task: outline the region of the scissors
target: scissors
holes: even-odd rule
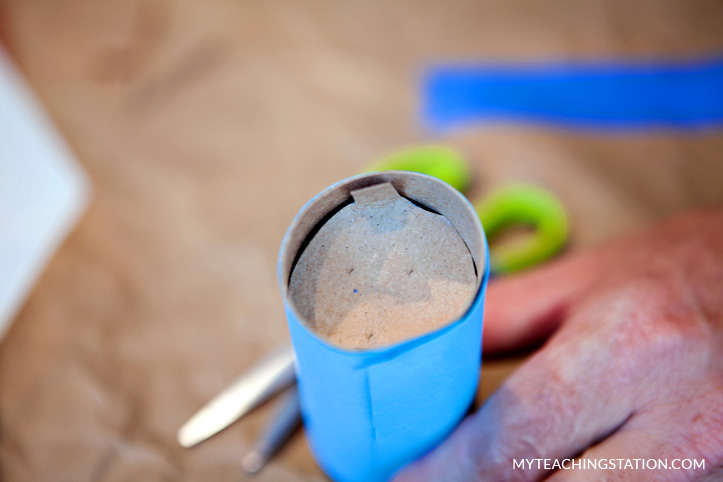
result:
[[[213,436],[279,393],[285,392],[276,405],[266,427],[241,462],[242,469],[249,474],[258,473],[301,423],[298,395],[295,386],[294,354],[292,346],[288,343],[271,353],[242,375],[203,407],[181,427],[178,433],[178,442],[185,447],[191,447]],[[552,193],[539,186],[527,183],[513,183],[496,189],[473,204],[489,240],[493,240],[511,228],[523,226],[528,232],[526,236],[495,244],[490,248],[490,270],[496,275],[513,273],[541,263],[558,253],[565,245],[568,234],[568,218],[562,205]],[[433,145],[415,147],[396,152],[371,165],[365,172],[396,170],[419,172],[437,177],[464,193],[471,185],[471,169],[461,154],[449,147]]]

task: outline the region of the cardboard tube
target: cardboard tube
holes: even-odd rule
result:
[[[448,436],[465,415],[475,395],[481,360],[482,322],[484,295],[489,272],[488,250],[479,220],[472,206],[458,191],[436,178],[411,172],[387,171],[356,176],[337,183],[317,195],[299,212],[286,233],[279,256],[278,276],[295,353],[300,402],[307,435],[316,460],[325,472],[337,482],[387,481],[396,470],[427,452]],[[401,195],[446,217],[468,247],[476,269],[477,291],[464,315],[434,331],[386,347],[353,351],[334,346],[311,330],[289,295],[289,281],[294,267],[305,247],[323,224],[342,208],[352,202],[351,192],[381,183],[390,183]]]

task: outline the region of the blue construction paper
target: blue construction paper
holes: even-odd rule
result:
[[[723,126],[723,57],[718,56],[707,59],[671,62],[589,62],[512,65],[451,65],[432,68],[425,78],[422,96],[424,118],[432,128],[443,130],[468,124],[504,120],[555,124],[564,126],[627,130],[651,128],[700,129]]]
[[[339,482],[382,482],[387,480],[400,468],[425,454],[446,438],[464,417],[473,401],[478,384],[481,353],[484,299],[489,273],[488,250],[480,227],[481,244],[477,259],[484,255],[484,269],[477,294],[466,313],[459,319],[433,332],[387,347],[361,351],[352,351],[333,346],[309,330],[297,316],[286,295],[284,300],[289,328],[296,356],[296,368],[301,408],[308,440],[317,462],[332,479]],[[289,236],[288,232],[281,251],[279,266],[279,281],[285,294],[289,271],[284,268],[284,252]],[[383,173],[363,176],[385,176],[430,177],[414,173]],[[304,207],[297,218],[306,210],[314,210],[313,203],[322,193]],[[466,206],[479,227],[479,222],[470,204],[465,200]],[[463,197],[451,188],[455,196]]]

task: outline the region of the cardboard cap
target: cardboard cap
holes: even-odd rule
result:
[[[445,217],[401,196],[390,182],[384,182],[349,192],[354,202],[346,205],[320,226],[299,257],[290,277],[289,294],[307,327],[331,343],[349,349],[365,349],[393,344],[434,330],[460,317],[471,303],[477,288],[475,266],[469,250],[459,234]]]
[[[390,183],[398,195],[414,204],[416,209],[427,209],[439,214],[452,226],[463,242],[472,260],[475,279],[475,291],[479,288],[487,267],[487,247],[478,217],[472,206],[459,191],[433,177],[417,173],[402,171],[384,171],[356,176],[345,180],[331,186],[319,194],[305,205],[292,222],[283,241],[279,261],[279,282],[282,294],[289,302],[297,317],[309,328],[314,328],[316,319],[315,310],[298,302],[304,296],[290,297],[290,284],[293,272],[314,238],[329,221],[348,206],[354,203],[353,192],[361,192],[366,188]]]

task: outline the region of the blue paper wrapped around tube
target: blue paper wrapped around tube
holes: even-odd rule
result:
[[[411,172],[388,171],[357,176],[333,185],[312,199],[299,213],[292,223],[282,244],[279,262],[279,281],[284,299],[290,332],[296,355],[300,398],[307,436],[318,463],[334,480],[345,482],[387,480],[402,466],[423,455],[448,436],[466,414],[476,392],[481,358],[482,324],[484,296],[488,275],[488,250],[479,221],[471,205],[459,192],[436,178]],[[388,346],[365,350],[349,350],[333,345],[309,328],[289,294],[289,281],[295,265],[307,245],[323,224],[343,207],[353,202],[351,193],[363,188],[390,182],[400,195],[445,217],[451,224],[467,246],[476,270],[476,292],[463,315],[434,331]]]

